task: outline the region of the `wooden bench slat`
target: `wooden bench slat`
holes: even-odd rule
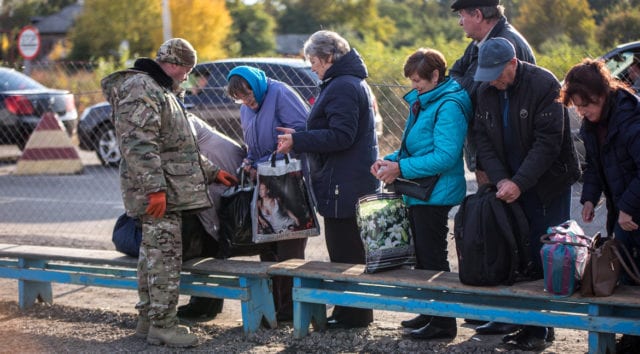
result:
[[[0,244],[0,257],[12,257],[30,259],[43,259],[60,261],[81,262],[91,264],[107,264],[121,266],[137,266],[137,259],[132,257],[127,256],[117,251],[107,250],[83,249],[59,247],[38,246],[30,245],[22,245]]]
[[[267,271],[271,265],[275,265],[275,262],[265,262],[238,260],[219,259],[209,258],[197,258],[184,262],[182,267],[183,271],[200,272],[213,272],[221,274],[229,274],[239,276],[247,276],[267,278],[268,276]]]
[[[582,297],[578,291],[570,297],[557,296],[544,291],[543,280],[522,282],[509,286],[471,286],[460,283],[458,273],[410,269],[405,268],[388,270],[379,273],[369,274],[364,273],[364,265],[360,265],[291,259],[271,266],[268,272],[272,275],[299,277],[322,280],[327,279],[352,283],[368,283],[402,287],[439,289],[445,291],[458,291],[481,295],[510,296],[539,298],[570,302],[607,304],[629,306],[640,306],[640,287],[619,286],[616,290],[616,297]]]
[[[23,245],[0,244],[0,257],[13,257],[29,259],[42,259],[54,261],[58,261],[77,262],[91,264],[107,264],[113,266],[137,267],[137,259],[133,257],[127,256],[117,251],[107,250],[81,249],[58,247]],[[183,263],[182,271],[203,272],[214,272],[222,274],[230,274],[242,276],[257,276],[265,278],[268,277],[267,270],[274,262],[264,262],[237,260],[225,260],[210,258],[196,258]]]

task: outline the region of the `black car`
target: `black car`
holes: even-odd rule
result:
[[[76,127],[78,115],[73,94],[68,91],[48,88],[34,80],[30,77],[13,69],[0,67],[0,144],[15,144],[22,150],[26,144],[29,137],[45,112],[54,112],[63,124],[67,132],[72,135]]]
[[[310,63],[301,59],[285,58],[239,58],[204,62],[196,65],[190,78],[185,84],[187,91],[185,98],[185,107],[191,112],[205,120],[213,127],[238,142],[242,142],[243,138],[240,123],[240,105],[226,94],[226,77],[232,68],[241,65],[247,65],[259,68],[265,72],[268,77],[284,82],[293,88],[309,105],[313,104],[319,91],[317,75],[311,71]],[[78,124],[78,136],[81,149],[95,150],[101,162],[105,165],[119,165],[120,157],[111,118],[111,107],[105,102],[87,108],[83,113]],[[376,108],[376,128],[379,135],[382,131],[382,120]],[[202,85],[198,85],[199,77],[206,78]],[[378,106],[374,99],[374,105]]]

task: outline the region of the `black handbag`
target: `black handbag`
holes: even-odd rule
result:
[[[426,177],[415,179],[411,179],[397,178],[390,186],[396,193],[427,201],[430,197],[440,176],[440,175]]]
[[[387,186],[387,189],[391,190],[398,194],[402,194],[411,197],[426,201],[429,199],[439,179],[440,175],[435,175],[421,178],[411,179],[397,178],[392,184]],[[408,131],[403,136],[400,153],[404,152],[407,156],[411,156],[406,147],[406,141],[405,141]],[[416,120],[419,113],[420,108],[418,105],[416,110],[414,113]],[[433,123],[437,122],[437,115],[439,108],[436,112],[436,121]]]

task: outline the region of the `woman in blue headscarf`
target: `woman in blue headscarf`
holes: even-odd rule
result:
[[[244,168],[255,180],[257,164],[268,160],[276,149],[278,132],[275,127],[285,127],[299,131],[304,131],[309,110],[308,106],[298,94],[287,84],[267,77],[263,71],[257,68],[249,66],[236,66],[227,76],[229,96],[242,104],[240,111],[241,126],[245,143],[248,149],[247,156],[243,163]],[[292,291],[292,278],[278,277],[273,277],[273,291],[277,320],[282,321],[291,320],[293,312]],[[274,242],[271,250],[260,255],[261,261],[283,261],[293,258],[304,259],[304,252],[306,245],[306,238]]]

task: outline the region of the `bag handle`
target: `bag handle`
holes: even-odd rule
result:
[[[640,273],[628,250],[624,244],[617,242],[616,245],[611,246],[614,253],[619,260],[621,265],[629,276],[634,280],[637,285],[640,285]],[[625,254],[627,258],[624,258],[618,249],[622,249],[623,253]],[[630,268],[629,263],[631,266]],[[629,260],[629,262],[626,261]]]
[[[555,232],[557,233],[551,233],[545,234],[540,237],[540,241],[543,243],[548,244],[561,244],[577,246],[582,247],[590,248],[590,246],[589,245],[592,241],[592,239],[584,235],[576,234],[571,234],[579,238],[586,240],[590,243],[586,245],[581,243],[564,241],[560,240],[551,240],[550,236],[554,235],[559,234],[569,235],[569,233]]]
[[[271,155],[270,159],[271,167],[275,167],[276,165],[276,161],[277,151],[274,151]],[[283,155],[286,164],[289,164],[290,162],[289,154],[288,153]]]

